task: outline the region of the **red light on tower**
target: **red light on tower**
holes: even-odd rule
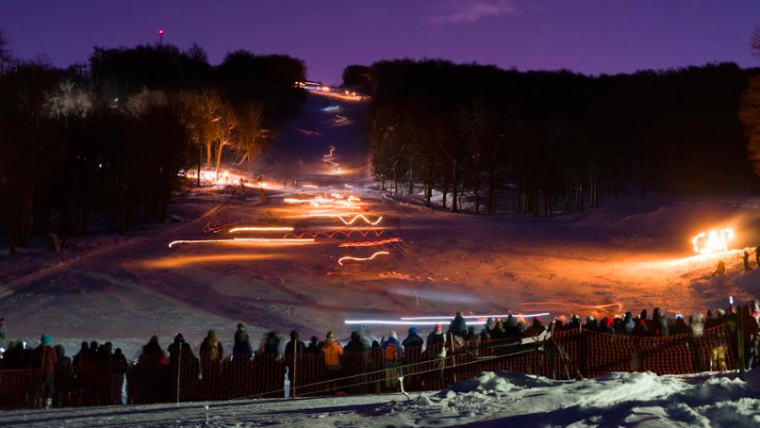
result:
[[[162,36],[164,34],[164,30],[162,29],[160,29],[158,33]]]
[[[159,45],[162,45],[163,37],[164,33],[164,29],[162,28],[158,30],[159,38]]]

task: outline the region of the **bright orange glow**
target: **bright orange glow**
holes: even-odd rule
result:
[[[708,254],[728,251],[728,241],[733,240],[735,237],[733,230],[728,228],[712,230],[706,232],[701,232],[692,238],[692,244],[695,252],[699,254]]]
[[[380,223],[383,217],[381,216],[377,218],[374,222],[369,220],[368,218],[361,214],[355,215],[350,221],[346,221],[343,214],[304,214],[303,217],[316,217],[335,218],[339,218],[344,224],[348,225],[352,225],[356,220],[361,219],[370,225],[374,226]]]
[[[194,256],[182,256],[161,258],[156,260],[141,262],[142,266],[149,268],[157,268],[161,269],[174,268],[197,264],[242,261],[265,260],[273,258],[276,255],[267,255],[244,253],[246,254],[229,254]]]
[[[288,245],[310,243],[316,240],[312,238],[295,239],[277,238],[272,239],[266,238],[235,238],[231,239],[198,240],[176,240],[169,243],[167,247],[171,248],[176,245],[186,244],[184,245],[193,244],[222,244],[245,245],[274,244],[283,244]]]
[[[230,233],[244,232],[251,231],[284,231],[289,232],[295,229],[291,227],[236,227],[229,230]]]
[[[393,271],[390,272],[377,274],[384,279],[399,279],[409,281],[423,282],[440,283],[446,282],[449,283],[455,282],[447,277],[445,277],[438,279],[430,276],[424,277],[417,275],[413,275],[400,273]]]
[[[318,188],[318,186],[317,185],[307,184],[303,184],[302,187],[305,188]]]
[[[343,261],[346,260],[361,261],[365,261],[372,260],[378,256],[383,255],[390,255],[390,253],[386,251],[379,251],[366,258],[360,258],[349,256],[345,256],[339,259],[338,261],[339,265],[343,266]]]
[[[402,242],[402,238],[393,237],[395,238],[389,238],[384,240],[374,241],[342,243],[338,246],[344,248],[351,247],[360,247],[379,246],[398,242]]]

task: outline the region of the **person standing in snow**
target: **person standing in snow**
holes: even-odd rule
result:
[[[214,330],[209,330],[200,347],[199,353],[202,365],[205,371],[207,366],[211,367],[215,365],[219,365],[223,358],[224,354],[223,347],[217,338]]]
[[[51,408],[54,391],[55,373],[55,369],[57,361],[57,355],[51,344],[51,337],[46,334],[41,336],[41,343],[35,350],[33,356],[33,367],[39,368],[41,393],[40,396],[42,405],[46,408]]]
[[[306,350],[307,353],[316,354],[320,354],[321,352],[321,343],[319,343],[318,339],[315,335],[310,338],[310,342]]]
[[[668,320],[661,308],[658,307],[654,309],[654,315],[653,313],[655,327],[654,334],[660,336],[667,336],[670,334]]]
[[[744,268],[745,272],[748,272],[752,270],[752,268],[749,263],[749,253],[745,250],[743,254],[743,260]]]
[[[525,337],[532,337],[537,336],[543,333],[546,329],[539,317],[533,317],[533,325],[525,331]]]
[[[715,276],[724,275],[726,271],[726,268],[724,263],[721,259],[712,275]]]
[[[427,347],[429,348],[445,344],[445,337],[442,331],[442,324],[435,324],[435,330],[427,336]]]
[[[237,329],[234,336],[234,342],[235,344],[245,342],[249,342],[249,336],[246,330],[245,329],[245,325],[242,321],[237,324]]]
[[[1,347],[6,350],[9,348],[8,345],[8,336],[7,331],[6,322],[4,318],[0,318],[0,347]]]
[[[391,391],[395,392],[398,388],[398,381],[399,373],[397,369],[401,353],[403,352],[402,346],[397,337],[397,333],[394,331],[390,331],[389,335],[389,339],[383,342],[382,345],[385,363],[385,370],[386,380],[385,385],[386,391]]]
[[[71,358],[65,356],[65,350],[62,345],[55,345],[56,360],[54,386],[54,406],[59,408],[68,403],[68,394],[71,390],[72,381],[74,372]]]
[[[464,339],[467,333],[467,326],[464,317],[463,313],[460,311],[458,311],[449,326],[447,334],[450,334]]]
[[[290,341],[285,345],[284,354],[285,364],[288,370],[288,378],[291,383],[291,388],[293,385],[294,363],[296,359],[302,357],[306,348],[304,342],[299,340],[299,332],[293,329],[290,333]]]
[[[321,349],[328,374],[328,378],[329,382],[327,387],[331,390],[337,390],[337,384],[333,381],[341,376],[342,368],[341,359],[343,356],[343,349],[340,344],[336,340],[333,332],[329,331],[326,336],[326,341],[322,343]]]
[[[420,357],[422,352],[422,348],[424,344],[424,340],[418,335],[418,331],[416,327],[411,327],[408,331],[408,336],[403,340],[402,345],[405,350],[405,358],[407,362],[416,361]]]

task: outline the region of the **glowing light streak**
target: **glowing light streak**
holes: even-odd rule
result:
[[[382,320],[345,320],[343,324],[350,325],[390,325],[413,326],[433,326],[441,323],[437,321],[426,321]],[[468,322],[468,325],[485,325],[487,321],[478,320]]]
[[[342,243],[338,246],[341,248],[354,247],[364,247],[379,246],[398,242],[402,242],[402,238],[393,237],[395,238],[389,238],[384,240],[374,241],[358,242]]]
[[[334,153],[336,149],[335,146],[329,146],[330,151],[329,152],[328,154],[324,155],[323,154],[323,158],[329,158],[333,157]]]
[[[326,232],[322,231],[312,232],[305,232],[300,234],[296,234],[290,233],[285,235],[285,238],[291,237],[299,239],[305,236],[311,236],[316,239],[319,236],[324,236],[331,239],[336,235],[342,235],[349,239],[353,234],[358,234],[365,238],[370,234],[374,233],[376,237],[381,236],[384,232],[384,230],[369,230],[365,231],[353,230],[348,231],[338,231]]]
[[[728,241],[733,240],[735,237],[733,230],[728,228],[718,229],[702,232],[692,238],[692,244],[695,252],[699,254],[709,254],[728,251]]]
[[[477,315],[463,316],[464,319],[486,319],[490,318],[499,319],[508,318],[510,315],[514,318],[529,318],[547,316],[551,314],[548,312],[541,312],[543,313],[525,314],[509,314],[503,315],[499,314],[491,315]],[[405,321],[426,320],[450,320],[454,319],[454,316],[426,316],[422,317],[401,317],[400,319]]]
[[[303,184],[302,187],[305,188],[317,188],[320,186],[309,184]]]
[[[334,218],[338,218],[346,225],[352,225],[356,220],[361,219],[368,224],[374,226],[378,224],[382,221],[383,217],[381,216],[377,218],[374,222],[369,220],[368,218],[361,214],[355,215],[350,221],[346,221],[345,215],[339,214],[304,214],[303,217],[315,217]]]
[[[286,231],[286,232],[295,230],[291,227],[236,227],[229,230],[230,233],[244,232],[251,231]]]
[[[141,263],[143,267],[162,269],[175,268],[190,265],[205,263],[211,263],[260,260],[267,260],[275,257],[271,254],[266,255],[245,253],[247,254],[226,254],[214,255],[188,256],[170,257],[147,261]]]
[[[417,275],[404,274],[393,271],[386,273],[378,273],[379,277],[386,279],[399,279],[409,281],[423,282],[440,283],[446,282],[447,283],[452,283],[456,282],[444,276],[441,280],[430,276],[424,277]]]
[[[352,189],[353,187],[353,186],[348,184],[344,184],[344,187],[347,188]]]
[[[334,111],[339,109],[340,107],[336,105],[333,105],[326,107],[321,110],[323,111]]]
[[[167,247],[171,248],[176,245],[187,244],[213,244],[217,243],[230,244],[296,244],[315,242],[315,239],[311,238],[292,239],[284,238],[233,238],[231,239],[194,240],[176,240],[169,243]]]
[[[361,258],[349,256],[345,256],[338,259],[338,264],[342,266],[344,265],[343,262],[344,260],[361,261],[367,261],[375,259],[377,256],[384,255],[390,255],[390,253],[386,251],[379,251],[366,258]]]

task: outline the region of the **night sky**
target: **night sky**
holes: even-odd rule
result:
[[[185,48],[195,41],[206,49],[212,63],[218,63],[228,51],[242,48],[257,53],[285,53],[305,60],[311,79],[338,84],[343,66],[353,63],[368,64],[379,59],[402,58],[444,58],[459,62],[479,62],[524,70],[565,68],[589,74],[631,72],[639,69],[676,67],[716,61],[733,61],[745,67],[760,65],[760,59],[751,57],[747,45],[752,29],[760,23],[760,0],[314,0],[0,0],[0,26],[11,40],[15,55],[28,59],[43,54],[59,67],[87,59],[93,45],[112,47],[157,42],[158,28],[166,28],[165,42]]]

